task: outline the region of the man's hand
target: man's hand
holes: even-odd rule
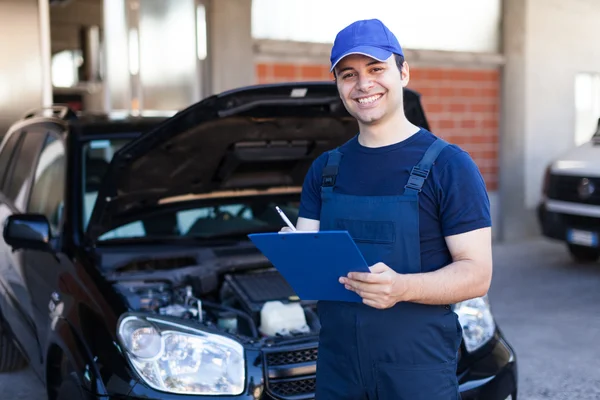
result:
[[[315,220],[299,217],[296,226],[297,231],[318,231],[320,226],[320,220]],[[285,226],[280,229],[280,232],[293,232],[292,228]]]
[[[380,262],[370,267],[371,273],[362,273],[352,272],[348,274],[348,277],[340,277],[339,282],[344,284],[346,289],[354,291],[363,298],[363,303],[372,307],[380,309],[384,309],[392,307],[398,302],[404,300],[404,296],[408,290],[408,283],[406,277],[397,273],[385,264]]]

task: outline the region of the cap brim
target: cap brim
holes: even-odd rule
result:
[[[330,71],[331,72],[340,61],[347,56],[353,54],[360,54],[374,59],[381,62],[385,61],[394,54],[390,51],[382,49],[377,47],[369,46],[358,46],[348,50],[339,56],[332,64]]]

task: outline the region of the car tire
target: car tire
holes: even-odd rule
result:
[[[15,371],[23,368],[27,366],[27,362],[9,335],[0,326],[0,373]]]
[[[582,246],[568,244],[568,248],[570,253],[574,261],[582,263],[591,263],[597,261],[600,256],[600,251],[599,249]]]
[[[69,375],[62,381],[58,390],[56,400],[93,400],[94,398],[91,394],[85,391],[76,377],[72,375]]]

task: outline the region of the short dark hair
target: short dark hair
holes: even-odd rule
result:
[[[400,71],[401,71],[405,60],[404,56],[398,54],[394,54],[394,58],[397,66]]]
[[[399,71],[401,71],[405,60],[404,56],[394,53],[394,59]],[[334,68],[333,72],[334,76],[334,80],[335,78],[336,80],[337,76]]]

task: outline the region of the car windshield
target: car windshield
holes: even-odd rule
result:
[[[183,203],[179,207],[142,217],[138,220],[116,228],[103,234],[98,240],[145,238],[166,238],[173,237],[202,238],[245,237],[248,233],[279,230],[284,224],[274,207],[279,206],[294,223],[297,219],[299,207],[299,194],[281,196],[272,195],[219,198]],[[83,146],[83,230],[86,230],[93,210],[101,183],[114,154],[130,140],[128,139],[112,139],[108,140],[92,140]]]

